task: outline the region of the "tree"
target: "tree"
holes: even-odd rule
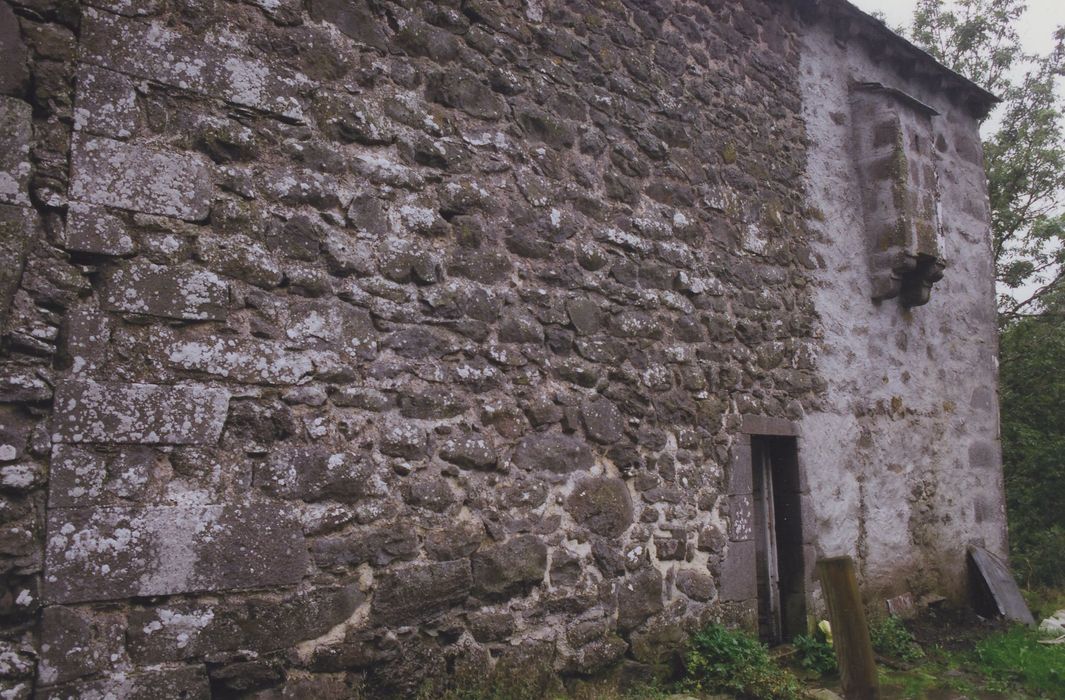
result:
[[[949,67],[1002,96],[1003,102],[986,126],[997,125],[983,142],[988,180],[994,257],[999,288],[1001,429],[1012,559],[1015,569],[1028,584],[1065,585],[1065,406],[1065,170],[1065,131],[1062,99],[1055,91],[1057,80],[1065,74],[1065,28],[1054,32],[1055,49],[1043,57],[1022,52],[1015,24],[1026,8],[1022,0],[919,0],[911,28],[912,39]]]
[[[993,247],[1000,293],[999,300],[1000,319],[1004,323],[1019,317],[1050,312],[1041,301],[1065,285],[1065,214],[1061,211],[1065,198],[1065,132],[1062,115],[1063,100],[1055,90],[1057,79],[1065,75],[1065,27],[1054,32],[1055,49],[1043,57],[1023,53],[1015,26],[1026,7],[1021,0],[957,0],[949,5],[942,0],[919,0],[910,32],[914,41],[947,66],[1003,97],[998,113],[1000,125],[984,142],[992,216]]]
[[[1001,355],[1009,360],[1001,364],[1000,389],[1002,409],[1002,438],[1008,514],[1013,568],[1027,584],[1065,585],[1065,428],[1065,326],[1061,312],[1014,319],[1001,335]],[[1065,312],[1065,301],[1060,294],[1045,298],[1044,304],[1050,311]]]

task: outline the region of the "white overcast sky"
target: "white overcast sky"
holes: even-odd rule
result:
[[[1052,46],[1052,33],[1057,26],[1065,25],[1065,0],[1027,0],[1028,10],[1022,18],[1018,30],[1026,51],[1034,53],[1046,53]],[[850,0],[866,12],[880,11],[886,15],[889,25],[893,27],[901,25],[909,27],[916,0]]]

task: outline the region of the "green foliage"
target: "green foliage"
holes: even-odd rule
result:
[[[1053,316],[1018,319],[1004,329],[1001,338],[1001,354],[1010,360],[1001,365],[1000,390],[1002,405],[1002,437],[1008,513],[1011,530],[1011,554],[1015,570],[1026,585],[1065,586],[1065,525],[1060,516],[1065,510],[1065,390],[1065,323]],[[1065,305],[1054,300],[1048,308],[1065,311]]]
[[[1025,9],[1024,0],[959,0],[950,4],[939,0],[919,0],[914,12],[912,28],[912,39],[945,65],[966,76],[993,92],[998,92],[1010,85],[1006,74],[1021,55],[1019,39],[1015,24]]]
[[[902,620],[894,616],[889,616],[873,623],[870,627],[870,637],[874,650],[885,656],[908,662],[912,662],[922,659],[925,655],[922,649],[916,642]]]
[[[1016,626],[1005,632],[993,635],[978,643],[974,652],[974,657],[982,673],[997,681],[1002,690],[1020,689],[1041,697],[1057,699],[1065,698],[1065,645],[1041,645],[1039,632],[1024,627]]]
[[[798,653],[801,666],[823,676],[833,674],[839,670],[834,649],[824,639],[820,634],[814,635],[798,635],[793,641],[793,645]]]
[[[692,637],[686,661],[686,686],[695,692],[727,693],[746,698],[770,700],[796,700],[802,697],[802,688],[797,678],[790,672],[777,666],[771,658],[766,647],[754,638],[742,632],[729,630],[719,625],[710,625]]]

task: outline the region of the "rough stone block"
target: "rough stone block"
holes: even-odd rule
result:
[[[86,381],[67,380],[58,386],[55,397],[56,410],[53,420],[53,441],[67,443],[210,444],[217,442],[227,415],[229,395],[225,390],[195,386],[167,386],[147,384],[101,383]]]
[[[324,350],[334,350],[349,358],[366,360],[376,358],[377,334],[368,311],[335,299],[305,299],[293,297],[282,300],[261,295],[256,298],[256,305],[264,317],[284,331],[284,339],[290,347]]]
[[[357,41],[379,49],[387,48],[386,38],[377,19],[370,10],[366,0],[311,0],[310,5],[311,17],[317,21],[326,21],[336,26],[339,31]]]
[[[425,538],[425,549],[428,556],[433,559],[443,561],[455,560],[467,557],[476,551],[485,537],[485,528],[480,520],[461,520],[443,525],[428,532]]]
[[[531,535],[522,535],[512,538],[504,543],[482,548],[472,557],[472,567],[475,592],[479,595],[494,598],[510,597],[538,585],[543,581],[547,568],[547,546],[538,538]]]
[[[522,440],[515,449],[511,460],[517,468],[529,471],[542,469],[550,472],[561,473],[590,470],[594,463],[594,458],[586,443],[576,437],[555,433],[537,433]]]
[[[713,599],[717,591],[713,578],[709,573],[690,569],[682,569],[676,573],[675,582],[676,588],[685,595],[693,600],[701,602],[707,602]]]
[[[115,615],[94,614],[88,611],[60,606],[51,606],[44,609],[41,620],[41,631],[40,664],[38,668],[38,679],[42,685],[49,686],[108,670],[114,667],[115,660],[120,659],[123,651],[124,627]]]
[[[469,433],[448,439],[441,445],[440,456],[446,461],[467,469],[492,470],[497,466],[498,456],[494,447],[490,441],[485,435],[477,433]]]
[[[321,588],[305,593],[276,598],[257,597],[237,602],[180,602],[132,612],[129,617],[128,647],[131,658],[138,663],[154,663],[174,661],[227,651],[246,650],[259,654],[290,647],[302,641],[317,638],[350,617],[365,598],[355,585],[342,588]]]
[[[619,441],[623,436],[624,418],[615,404],[605,397],[587,398],[581,404],[581,415],[588,437],[596,442],[603,444],[611,444]]]
[[[408,624],[429,619],[463,602],[469,594],[471,585],[471,568],[469,560],[463,559],[454,561],[411,565],[383,575],[378,583],[371,609],[372,619],[379,624],[394,625]]]
[[[213,273],[190,266],[165,266],[139,261],[120,266],[105,275],[100,304],[107,310],[189,320],[224,320],[229,302],[229,286],[225,281]]]
[[[743,601],[757,598],[756,557],[755,542],[750,540],[739,542],[730,542],[722,566],[718,588],[720,601]]]
[[[95,67],[81,64],[76,75],[76,90],[74,120],[74,130],[119,139],[129,138],[135,131],[137,123],[136,91],[132,80],[121,74]]]
[[[84,59],[115,71],[148,79],[278,115],[296,121],[303,119],[303,109],[297,92],[307,81],[305,77],[281,67],[239,55],[231,47],[215,46],[178,32],[157,21],[147,22],[127,19],[106,13],[89,10],[82,15],[81,48]]]
[[[49,506],[53,508],[64,507],[82,507],[113,504],[131,500],[138,500],[144,496],[160,459],[160,454],[151,448],[138,446],[106,453],[79,446],[59,444],[53,447],[49,473]]]
[[[0,94],[7,95],[16,95],[21,93],[29,77],[29,67],[27,63],[28,50],[20,34],[18,21],[9,4],[0,2]]]
[[[472,116],[483,119],[497,119],[502,116],[506,105],[502,97],[491,90],[488,84],[475,75],[462,69],[444,72],[431,76],[427,84],[427,94],[430,99],[446,106],[459,109]]]
[[[316,565],[322,568],[333,568],[352,567],[368,561],[375,566],[383,566],[395,561],[407,561],[415,558],[418,553],[418,536],[412,524],[400,522],[386,522],[366,529],[358,529],[334,536],[319,538],[312,543],[312,552]]]
[[[28,206],[30,202],[28,195],[28,186],[31,169],[29,149],[32,138],[32,109],[29,104],[18,99],[7,97],[0,97],[0,203]]]
[[[372,464],[351,452],[334,451],[323,445],[280,445],[274,448],[264,464],[256,470],[255,485],[280,498],[297,498],[307,501],[326,499],[340,501],[354,501],[364,497],[384,495],[380,477],[376,473]]]
[[[190,221],[200,221],[206,219],[210,210],[213,184],[209,163],[203,156],[126,143],[105,138],[87,138],[75,139],[72,151],[71,197],[82,201],[152,214],[168,216]]]
[[[309,560],[298,522],[272,502],[252,501],[222,506],[178,506],[56,509],[49,514],[46,549],[45,600],[64,603],[290,584],[300,581]]]
[[[173,669],[161,669],[132,674],[116,673],[107,678],[86,682],[79,682],[42,690],[35,696],[41,700],[82,700],[116,698],[127,700],[158,700],[162,698],[180,698],[184,700],[209,700],[211,695],[208,679],[203,664]]]
[[[63,247],[71,251],[114,256],[121,256],[133,254],[136,249],[133,239],[128,232],[124,223],[101,207],[78,202],[69,202],[67,221],[58,241]]]
[[[663,609],[662,590],[662,575],[657,569],[647,568],[624,579],[618,583],[618,627],[623,630],[630,630],[640,625],[652,615]]]
[[[387,420],[380,422],[378,448],[382,454],[411,460],[424,458],[427,454],[428,448],[428,439],[425,429],[421,426],[405,420]]]
[[[208,267],[228,276],[265,289],[270,289],[280,285],[284,277],[280,262],[264,245],[244,235],[228,232],[224,235],[213,235],[207,234],[198,236],[196,246],[196,257]]]
[[[608,537],[618,537],[628,529],[633,520],[633,510],[631,498],[627,485],[623,480],[610,477],[586,477],[577,482],[565,503],[565,507],[575,520],[597,534]]]

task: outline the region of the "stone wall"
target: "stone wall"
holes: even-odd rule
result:
[[[1005,557],[1007,549],[997,403],[997,332],[989,212],[977,116],[964,99],[914,72],[902,73],[867,43],[842,37],[824,22],[804,32],[801,81],[809,146],[807,192],[814,249],[823,264],[811,277],[822,340],[817,365],[828,386],[824,402],[802,420],[800,453],[807,465],[811,492],[809,504],[822,554],[855,556],[865,595],[873,601],[909,592],[916,598],[945,596],[964,604],[966,589],[966,545],[979,543]],[[855,139],[878,128],[882,122],[862,112],[863,100],[854,98],[853,81],[879,83],[900,92],[900,98],[918,102],[916,114],[931,114],[929,138],[910,133],[900,149],[914,190],[937,197],[939,239],[934,246],[947,265],[924,305],[909,309],[896,298],[874,303],[881,270],[870,268],[867,236],[877,234],[863,227],[863,199],[880,185],[865,186],[852,151]],[[927,219],[898,217],[911,225]]]
[[[756,604],[750,498],[750,434],[789,434],[801,426],[802,450],[820,455],[814,437],[835,429],[815,416],[854,415],[815,365],[839,336],[826,332],[813,301],[856,293],[823,285],[826,263],[815,254],[808,227],[801,25],[792,5],[770,1],[0,0],[0,688],[6,697],[407,697],[444,677],[517,684],[534,692],[560,680],[619,671],[626,678],[665,672],[693,628],[711,619],[754,627]],[[857,435],[825,443],[825,462],[803,458],[819,499]],[[833,509],[805,531],[809,560],[845,535]]]

